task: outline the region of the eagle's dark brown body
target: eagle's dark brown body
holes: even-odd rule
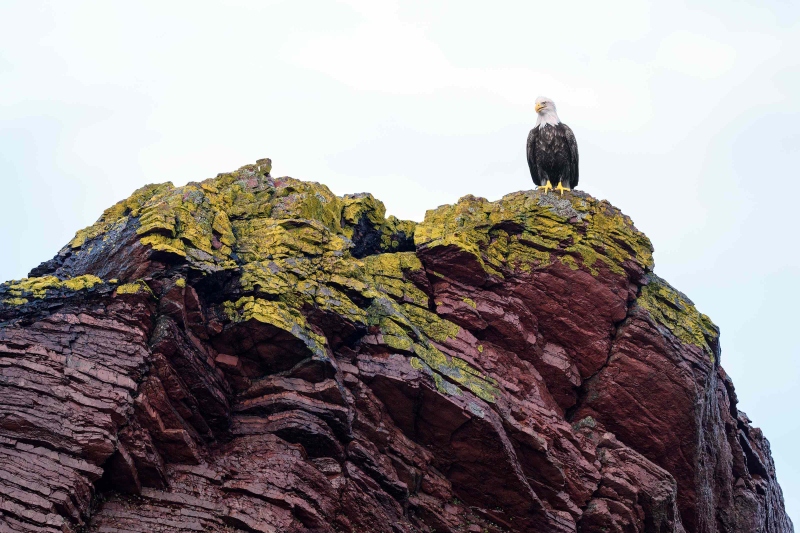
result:
[[[527,142],[527,159],[533,182],[538,186],[543,186],[549,181],[554,188],[560,183],[562,187],[572,189],[578,184],[579,174],[579,159],[576,139],[571,129],[563,123],[538,125],[530,131]]]

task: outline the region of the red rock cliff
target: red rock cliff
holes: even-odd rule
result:
[[[421,225],[386,217],[383,205],[369,195],[334,196],[324,185],[270,177],[268,159],[200,183],[148,186],[113,207],[28,278],[0,285],[0,531],[49,532],[143,532],[234,531],[261,532],[791,532],[767,441],[737,407],[733,385],[721,367],[717,328],[685,296],[654,275],[651,243],[614,207],[578,191],[564,196],[520,191],[495,202],[469,196],[429,212]]]

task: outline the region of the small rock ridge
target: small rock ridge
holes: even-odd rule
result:
[[[367,193],[337,196],[322,184],[272,176],[269,158],[198,183],[148,185],[106,210],[95,224],[82,230],[55,257],[32,270],[29,278],[0,284],[0,531],[73,532],[464,532],[792,532],[766,438],[738,408],[733,385],[720,365],[719,330],[686,296],[655,275],[651,243],[617,207],[577,190],[562,196],[534,191],[515,192],[495,201],[469,196],[429,211],[421,223],[387,217],[384,204]]]

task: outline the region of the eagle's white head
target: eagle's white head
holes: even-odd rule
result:
[[[560,120],[557,114],[555,104],[552,99],[541,96],[540,95],[536,100],[535,109],[538,115],[536,127],[547,124],[552,125],[556,125],[560,123]]]

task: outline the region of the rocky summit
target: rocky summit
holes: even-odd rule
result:
[[[421,224],[386,216],[384,205],[369,194],[335,196],[325,185],[271,176],[267,159],[199,183],[149,185],[115,205],[27,278],[0,286],[0,532],[437,532],[791,532],[767,439],[738,408],[734,387],[720,365],[719,330],[685,296],[653,273],[652,244],[618,208],[583,193],[514,192],[495,202],[471,196],[429,211]]]

